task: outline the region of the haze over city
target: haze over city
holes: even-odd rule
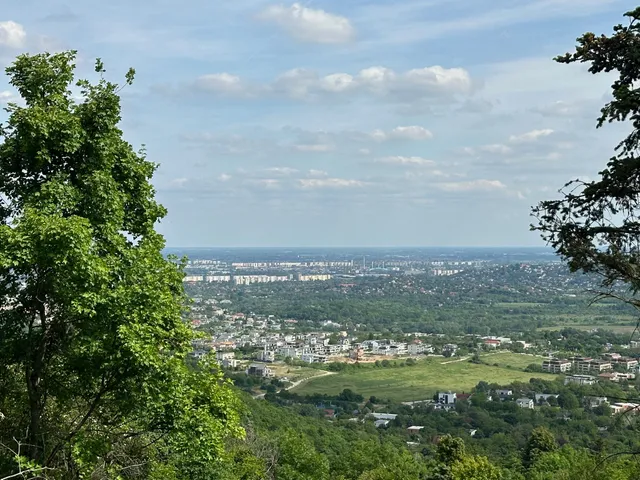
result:
[[[264,0],[211,2],[189,0],[178,6],[173,2],[40,2],[25,0],[4,4],[0,24],[0,60],[5,67],[20,52],[79,48],[78,73],[91,78],[94,57],[103,57],[110,79],[123,78],[128,66],[137,69],[136,84],[122,91],[124,136],[136,147],[147,144],[149,159],[161,165],[154,179],[159,199],[170,212],[159,228],[171,246],[382,245],[543,245],[538,236],[528,231],[530,206],[550,197],[570,178],[594,178],[625,129],[608,125],[596,132],[595,123],[612,78],[605,74],[592,76],[584,65],[557,65],[551,58],[570,49],[580,31],[608,32],[631,2],[616,0],[439,1],[323,0],[282,4]],[[1,79],[0,103],[14,100],[16,92]]]

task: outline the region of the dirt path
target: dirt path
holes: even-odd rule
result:
[[[313,376],[305,378],[302,379],[292,383],[291,385],[285,388],[285,390],[289,390],[298,386],[302,383],[309,380],[319,378],[324,376],[336,374],[336,372],[326,371],[324,371],[324,372],[318,375]]]
[[[471,358],[471,356],[466,356],[455,360],[452,360],[444,362],[440,362],[441,365],[443,365],[465,361]],[[509,353],[506,351],[500,351],[496,352],[488,353],[481,355],[481,358],[486,357],[493,355],[498,355],[504,353]]]
[[[298,386],[306,381],[313,379],[319,378],[325,376],[336,374],[336,372],[324,371],[323,373],[309,377],[301,379],[292,383],[290,386],[284,388],[283,390],[289,390]],[[264,398],[265,394],[266,393],[260,393],[262,394],[254,395],[253,399],[260,399]]]

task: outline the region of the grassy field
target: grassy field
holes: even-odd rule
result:
[[[596,325],[588,324],[582,324],[569,323],[557,326],[545,327],[538,329],[544,331],[558,331],[564,328],[573,328],[577,330],[588,331],[596,329],[607,330],[615,333],[630,334],[635,330],[636,326],[635,324],[631,325],[615,324],[600,324]]]
[[[524,369],[531,364],[541,364],[546,357],[525,354],[507,353],[509,352],[504,353],[500,352],[500,353],[484,355],[481,357],[484,362],[490,365],[498,364],[499,367],[520,370]]]
[[[516,381],[528,382],[532,377],[552,379],[554,375],[526,373],[520,369],[531,363],[538,363],[539,359],[531,356],[512,354],[494,354],[482,358],[491,365],[470,363],[466,361],[443,364],[443,359],[429,359],[421,361],[413,367],[381,368],[364,368],[358,371],[338,374],[309,380],[291,391],[301,394],[319,393],[336,394],[348,388],[367,397],[372,395],[395,401],[411,401],[429,399],[436,391],[449,390],[461,393],[470,391],[481,380],[491,383],[506,384]],[[509,364],[513,368],[506,368]],[[496,367],[494,363],[501,365]]]

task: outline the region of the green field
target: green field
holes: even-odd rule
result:
[[[490,364],[473,364],[466,361],[442,364],[443,359],[429,359],[421,361],[416,365],[411,367],[381,368],[367,367],[357,371],[337,374],[310,380],[291,391],[300,394],[322,393],[327,394],[337,394],[347,387],[365,397],[374,396],[395,401],[410,401],[427,399],[440,390],[451,390],[459,393],[468,392],[481,381],[505,385],[515,381],[527,382],[533,377],[551,379],[556,377],[548,374],[531,374],[520,370],[531,363],[540,363],[540,359],[532,356],[511,354],[484,355],[483,360]],[[492,366],[497,362],[500,366]],[[506,368],[509,364],[513,368]]]
[[[568,323],[563,325],[546,327],[540,328],[541,331],[558,331],[567,328],[571,328],[583,331],[590,331],[596,329],[605,330],[621,334],[631,334],[636,328],[636,324],[616,324],[612,323],[608,324],[605,323],[601,324],[588,324]]]

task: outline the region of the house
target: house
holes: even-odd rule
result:
[[[520,398],[516,400],[516,404],[521,408],[533,409],[534,407],[534,402],[532,399],[528,398]]]
[[[395,420],[397,416],[397,414],[382,413],[372,413],[371,415],[377,420]]]
[[[409,433],[417,433],[421,430],[425,428],[424,426],[409,426],[407,429]]]
[[[555,359],[551,359],[543,361],[542,366],[543,371],[551,373],[564,373],[570,371],[572,367],[572,363],[568,360],[558,359],[553,358]]]
[[[534,395],[535,399],[535,403],[538,404],[545,402],[548,402],[549,398],[553,398],[557,399],[559,395],[557,394],[536,394]]]
[[[374,423],[375,427],[378,428],[383,427],[387,427],[389,423],[389,420],[376,420]]]
[[[443,393],[438,393],[438,403],[442,405],[453,405],[456,403],[457,395],[456,393],[450,392],[445,392]]]
[[[605,373],[600,373],[598,376],[599,379],[606,380],[614,382],[619,382],[620,378],[619,379],[619,374],[616,372],[603,372]]]
[[[504,399],[513,396],[513,390],[511,389],[499,389],[495,391],[495,393],[500,399]]]
[[[592,385],[596,383],[596,377],[589,375],[569,375],[563,380],[565,385],[571,384],[586,385]]]
[[[430,345],[424,344],[419,340],[415,340],[415,341],[407,345],[407,350],[408,354],[413,355],[417,355],[425,353],[432,353],[434,348]]]
[[[257,359],[258,361],[267,362],[274,362],[275,360],[275,353],[274,351],[266,350],[265,348],[265,350],[258,352]]]
[[[450,353],[451,357],[455,355],[458,349],[458,345],[454,344],[445,344],[442,348],[442,350],[443,354],[448,353]]]
[[[489,348],[494,348],[494,349],[500,346],[501,345],[501,341],[497,339],[488,338],[483,340],[484,345]]]
[[[264,364],[254,363],[249,366],[246,372],[249,375],[253,375],[268,378],[273,377],[274,375],[273,371]]]
[[[239,360],[234,358],[228,358],[221,361],[220,364],[222,367],[227,369],[236,368],[239,366]]]
[[[311,363],[327,363],[327,357],[326,355],[316,354],[305,354],[301,355],[301,357],[302,362]]]
[[[585,400],[586,405],[591,408],[595,408],[604,404],[608,404],[609,403],[607,397],[586,397]]]

